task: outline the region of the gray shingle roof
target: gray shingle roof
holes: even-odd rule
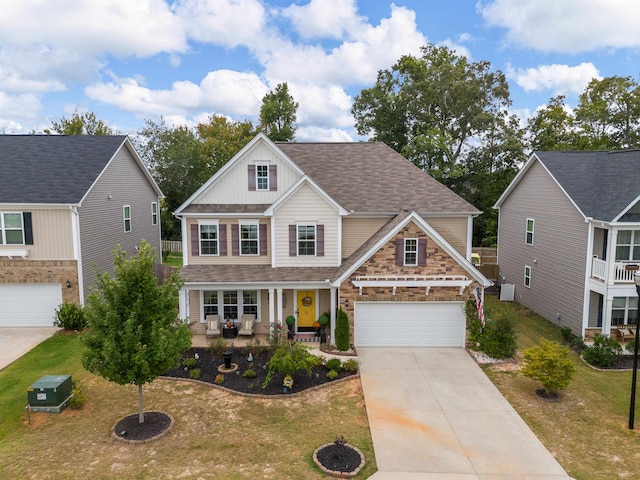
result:
[[[0,203],[78,204],[110,160],[125,140],[127,136],[88,136],[36,135],[0,135]]]
[[[640,151],[635,150],[627,151],[610,151],[534,152],[538,158],[572,199],[585,216],[604,221],[611,221],[616,217],[640,195]]]
[[[425,173],[385,144],[380,142],[336,143],[294,143],[276,142],[277,147],[311,177],[316,183],[345,209],[359,213],[397,213],[403,210],[413,210],[420,214],[433,213],[481,213],[477,209],[446,187]]]

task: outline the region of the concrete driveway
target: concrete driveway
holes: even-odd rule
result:
[[[358,357],[361,363],[360,372],[377,464],[379,471],[369,478],[376,480],[427,480],[566,480],[570,478],[464,349],[456,348],[374,348],[358,348]]]
[[[0,327],[0,370],[4,368],[19,358],[39,344],[61,329],[54,327]]]

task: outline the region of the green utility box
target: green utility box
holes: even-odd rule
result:
[[[71,395],[72,389],[72,380],[70,375],[47,375],[42,377],[30,386],[27,391],[28,397],[28,405],[33,409],[36,407],[58,407],[66,403]]]

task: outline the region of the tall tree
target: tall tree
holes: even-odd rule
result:
[[[294,140],[296,130],[297,110],[299,105],[289,93],[287,82],[276,85],[275,91],[271,91],[263,97],[260,112],[260,129],[273,141],[290,141]]]
[[[533,117],[528,120],[528,130],[530,138],[530,146],[532,150],[548,151],[555,150],[566,150],[577,149],[581,145],[580,136],[574,116],[565,104],[563,94],[550,99],[548,105],[536,112]]]
[[[54,134],[75,135],[114,135],[115,131],[104,122],[98,119],[93,112],[86,112],[81,114],[76,110],[73,115],[69,118],[63,116],[59,122],[52,121],[50,129],[45,129],[44,133],[48,135]]]
[[[256,135],[257,131],[252,122],[248,120],[242,121],[234,121],[230,120],[226,117],[218,115],[211,115],[208,122],[198,124],[197,129],[198,134],[203,144],[203,153],[206,159],[208,174],[207,179],[216,172],[223,166],[237,153]]]
[[[143,239],[137,255],[128,258],[119,245],[114,252],[115,278],[106,273],[98,274],[97,287],[88,297],[85,312],[89,328],[82,338],[87,349],[82,356],[82,364],[90,372],[121,385],[132,384],[138,386],[139,406],[139,423],[144,423],[144,414],[142,386],[168,370],[177,366],[183,352],[191,346],[191,335],[188,324],[178,319],[178,293],[182,283],[176,272],[160,286],[154,274],[154,264],[157,257],[153,247]]]

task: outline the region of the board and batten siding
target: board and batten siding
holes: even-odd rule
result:
[[[101,272],[114,273],[112,252],[118,244],[130,255],[135,255],[136,247],[140,245],[141,239],[145,239],[156,248],[159,263],[161,259],[160,218],[157,225],[152,225],[151,203],[158,202],[158,196],[140,167],[124,145],[115,155],[87,195],[79,208],[82,267],[85,296],[89,287],[95,285],[95,266]],[[123,205],[131,205],[131,232],[124,233]]]
[[[372,236],[377,231],[390,220],[391,217],[344,217],[342,221],[342,257],[347,258],[352,254]]]
[[[301,176],[294,170],[278,155],[273,150],[259,141],[255,146],[218,178],[214,186],[201,193],[192,203],[197,204],[270,204],[274,202],[295,183]],[[254,164],[264,162],[277,167],[277,191],[250,191],[248,187],[248,166]]]
[[[198,224],[198,219],[187,218],[187,240],[186,245],[189,265],[198,265],[245,264],[271,264],[271,247],[270,218],[260,218],[258,223],[266,225],[267,255],[233,255],[232,240],[232,230],[231,225],[239,225],[239,219],[223,218],[218,220],[218,225],[226,225],[227,255],[194,255],[191,246],[191,225]],[[212,220],[209,216],[206,220]]]
[[[468,226],[468,216],[462,217],[423,217],[427,223],[431,226],[457,251],[464,257],[467,257]]]
[[[336,209],[331,205],[310,186],[306,184],[300,187],[287,201],[277,208],[272,221],[275,229],[276,244],[274,248],[275,266],[280,267],[315,267],[336,266],[340,265],[339,250],[339,225],[340,219]],[[324,226],[324,256],[289,256],[289,225],[306,222]]]
[[[498,242],[498,262],[506,283],[515,284],[515,300],[557,324],[570,327],[575,335],[582,335],[582,319],[585,283],[586,250],[588,235],[588,226],[583,217],[540,164],[536,161],[500,207]],[[525,245],[526,218],[534,218],[534,245]],[[531,288],[524,287],[524,265],[531,266]]]

